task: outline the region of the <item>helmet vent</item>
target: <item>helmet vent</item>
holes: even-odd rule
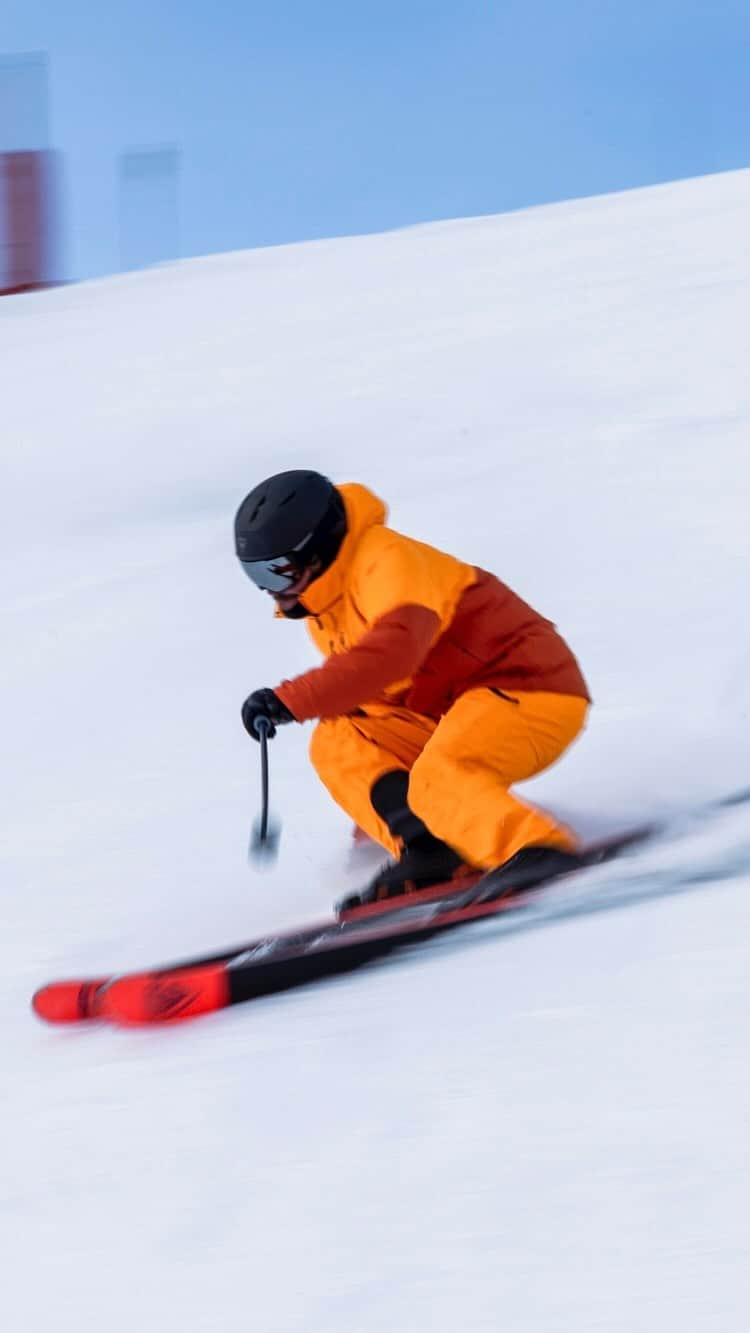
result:
[[[296,490],[289,493],[280,503],[280,508],[287,504],[296,497]]]

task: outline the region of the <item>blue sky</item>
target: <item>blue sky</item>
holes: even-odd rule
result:
[[[49,54],[51,141],[64,152],[65,276],[78,277],[113,271],[119,266],[117,160],[122,151],[143,145],[178,145],[182,157],[179,202],[181,250],[184,255],[385,229],[422,221],[487,213],[750,165],[750,0],[386,0],[127,0],[2,0],[0,55],[41,49]]]

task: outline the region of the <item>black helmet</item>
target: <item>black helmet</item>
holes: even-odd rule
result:
[[[314,471],[295,470],[277,474],[261,482],[241,503],[235,519],[235,538],[236,552],[245,572],[259,588],[272,592],[282,592],[296,582],[309,566],[317,561],[320,574],[334,561],[346,533],[346,518],[342,498],[329,479]]]

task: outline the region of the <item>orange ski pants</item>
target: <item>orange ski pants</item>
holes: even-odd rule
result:
[[[523,846],[540,843],[572,849],[576,841],[574,835],[551,815],[511,794],[509,788],[554,764],[583,728],[589,706],[584,698],[547,692],[519,692],[503,696],[486,687],[465,692],[438,722],[403,708],[373,705],[358,713],[320,722],[313,733],[310,750],[312,763],[332,797],[366,833],[397,857],[402,849],[371,805],[370,792],[375,781],[389,771],[400,769],[409,771],[409,806],[435,836],[448,843],[471,865],[488,869],[505,861]]]

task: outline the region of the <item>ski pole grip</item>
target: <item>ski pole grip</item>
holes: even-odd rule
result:
[[[266,715],[260,715],[253,720],[253,729],[258,737],[261,738],[264,736],[268,737],[271,733],[272,727],[271,721]]]

